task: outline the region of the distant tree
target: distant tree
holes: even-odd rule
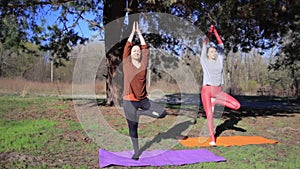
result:
[[[24,38],[24,34],[21,32],[16,20],[16,17],[12,16],[4,16],[6,17],[1,17],[0,22],[0,30],[1,28],[0,35],[0,77],[5,76],[5,70],[11,68],[12,68],[8,60],[12,57],[16,55],[20,52],[20,48],[23,48],[25,43],[27,43],[21,40]]]
[[[277,47],[279,47],[279,51],[275,56],[275,62],[272,62],[269,66],[270,69],[275,70],[279,70],[286,69],[287,72],[289,72],[289,76],[292,80],[292,81],[289,86],[291,87],[289,87],[292,92],[293,96],[300,97],[300,91],[299,87],[300,83],[300,32],[294,32],[290,31],[290,33],[282,39],[282,43]],[[296,21],[294,26],[298,28],[298,31],[300,27],[299,20],[297,23]]]

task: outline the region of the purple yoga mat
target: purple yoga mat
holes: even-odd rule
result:
[[[136,161],[131,159],[132,155],[133,155],[133,151],[111,152],[101,149],[99,149],[99,164],[101,168],[114,165],[117,166],[153,166],[176,165],[180,165],[197,163],[202,162],[217,162],[226,161],[226,159],[220,156],[217,156],[208,150],[207,149],[185,150],[160,150],[144,151],[140,157],[140,159]]]

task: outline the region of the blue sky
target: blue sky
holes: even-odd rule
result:
[[[40,13],[41,15],[41,17],[45,17],[46,21],[46,27],[49,26],[53,25],[56,22],[58,22],[57,19],[60,15],[59,10],[55,11],[53,11],[47,7],[43,9],[44,10]],[[88,29],[89,24],[88,22],[81,19],[80,18],[79,23],[75,28],[75,32],[78,32],[79,34],[80,35],[88,38],[95,34],[96,34],[96,32]],[[83,16],[91,20],[95,17],[93,14],[89,13]],[[73,17],[68,15],[68,19],[70,20],[68,27],[69,26],[72,24],[73,24]]]

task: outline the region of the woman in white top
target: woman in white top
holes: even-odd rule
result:
[[[224,46],[222,41],[215,27],[211,24],[208,34],[204,40],[202,49],[201,54],[201,63],[203,71],[203,84],[201,92],[201,98],[205,113],[206,113],[208,129],[210,134],[210,140],[209,144],[215,147],[216,143],[216,139],[214,135],[213,108],[217,104],[219,104],[232,109],[236,110],[240,108],[240,103],[234,98],[228,94],[222,91],[221,85],[224,84],[223,75],[223,66],[224,50]],[[217,40],[218,44],[217,46],[209,45],[209,38],[213,32]]]

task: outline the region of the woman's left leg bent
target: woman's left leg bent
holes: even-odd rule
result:
[[[234,110],[238,110],[239,109],[241,105],[240,104],[235,98],[230,95],[226,93],[221,90],[219,90],[219,91],[213,94],[214,99],[215,97],[214,105],[217,104],[219,104]]]
[[[141,101],[141,107],[139,107],[143,110],[138,110],[138,114],[140,115],[144,115],[149,116],[155,118],[162,118],[166,116],[167,114],[167,113],[164,108],[165,107],[163,107],[159,104],[147,98]]]

